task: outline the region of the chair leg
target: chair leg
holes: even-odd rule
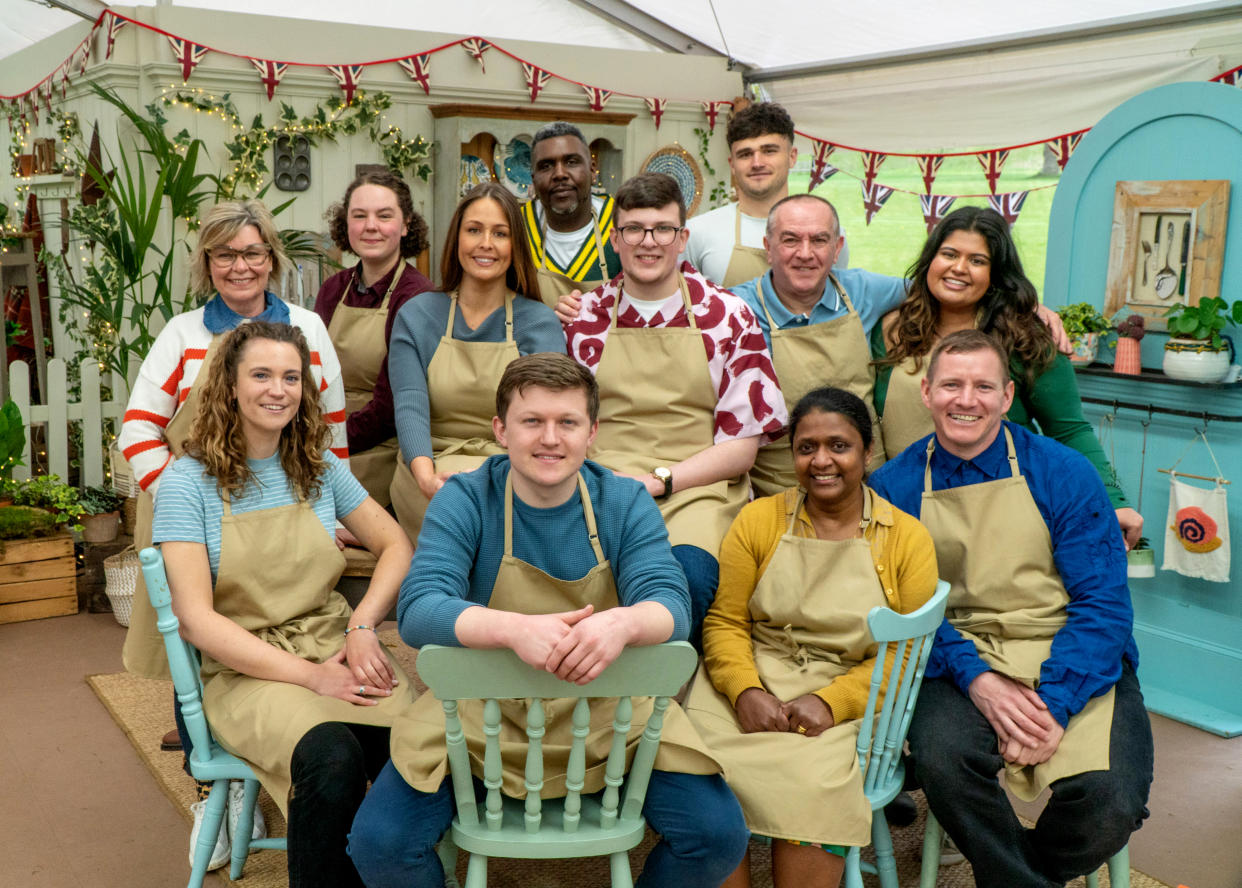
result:
[[[881,888],[899,888],[899,883],[890,831],[881,809],[873,813],[872,834],[872,841],[876,857],[876,868]]]
[[[212,789],[205,805],[203,819],[194,853],[190,878],[186,888],[201,888],[206,875],[208,866],[227,807],[229,780],[218,780],[213,783]]]
[[[633,888],[633,881],[628,852],[617,852],[610,855],[611,888]]]
[[[244,865],[249,852],[254,814],[258,798],[259,782],[254,779],[246,779],[244,783],[243,805],[239,821],[239,836],[230,836],[232,844],[230,870],[230,880],[237,880],[241,878]]]
[[[440,860],[444,873],[444,888],[459,888],[456,872],[458,850],[452,838],[451,830],[445,833],[437,847],[437,854]]]
[[[863,888],[860,852],[859,847],[850,847],[847,852],[842,882],[843,888]]]
[[[1130,888],[1130,857],[1127,845],[1109,859],[1107,863],[1109,873],[1111,888]]]
[[[923,855],[920,876],[920,888],[936,888],[940,858],[940,853],[943,837],[943,829],[929,810],[925,827],[923,846]]]
[[[470,853],[468,863],[465,888],[486,888],[487,874],[487,859],[485,855]]]

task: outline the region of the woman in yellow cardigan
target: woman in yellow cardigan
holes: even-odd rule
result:
[[[799,487],[748,504],[734,521],[722,545],[720,587],[703,627],[704,667],[685,708],[724,769],[753,833],[771,836],[774,886],[839,885],[846,847],[869,842],[871,817],[856,758],[857,720],[864,712],[877,648],[866,627],[866,614],[877,604],[910,613],[927,601],[934,591],[938,571],[931,537],[918,521],[874,494],[862,481],[872,445],[871,417],[861,399],[838,388],[813,390],[798,403],[790,418],[790,437]],[[746,859],[724,884],[734,888],[751,884]]]

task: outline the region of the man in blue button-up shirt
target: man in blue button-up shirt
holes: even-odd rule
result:
[[[948,335],[932,352],[922,397],[934,416],[936,432],[911,446],[871,477],[873,488],[900,508],[923,519],[936,542],[942,576],[953,584],[946,621],[938,632],[909,736],[916,771],[934,814],[973,865],[979,886],[1053,886],[1091,871],[1126,844],[1147,813],[1145,805],[1152,776],[1152,739],[1135,672],[1137,665],[1123,543],[1105,489],[1088,461],[1065,446],[1002,420],[1014,396],[1004,351],[985,334],[969,329]],[[1005,765],[1030,792],[1050,784],[1053,796],[1033,830],[1022,828],[995,777]],[[1049,648],[1023,667],[1021,660],[1041,638],[1051,639]],[[1085,728],[1092,718],[1099,730]]]

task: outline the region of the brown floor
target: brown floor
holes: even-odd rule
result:
[[[110,615],[87,614],[0,626],[0,886],[11,888],[164,888],[183,884],[188,876],[188,829],[83,679],[85,675],[119,671],[123,630]],[[1150,820],[1131,842],[1133,866],[1171,885],[1192,888],[1242,888],[1242,738],[1226,740],[1153,715],[1157,754]],[[219,888],[224,882],[209,875],[206,888]]]

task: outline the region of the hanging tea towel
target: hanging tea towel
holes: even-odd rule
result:
[[[1222,474],[1205,436],[1200,432],[1197,437],[1202,439],[1212,457],[1217,473],[1215,487],[1207,489],[1195,487],[1179,479],[1175,470],[1185,451],[1171,470],[1169,510],[1166,524],[1163,569],[1175,571],[1187,576],[1223,583],[1229,582],[1230,568],[1230,541],[1228,524],[1227,495]]]

